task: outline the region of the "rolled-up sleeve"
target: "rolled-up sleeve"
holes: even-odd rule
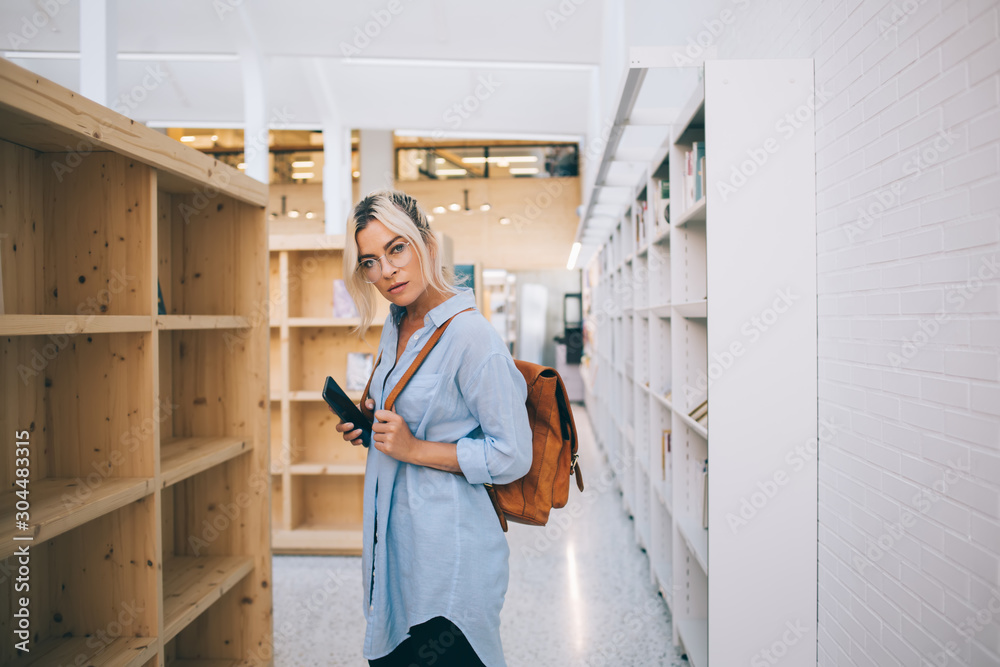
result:
[[[465,378],[459,373],[459,388],[473,417],[479,422],[482,437],[466,436],[457,441],[458,463],[468,482],[474,484],[492,483],[505,484],[523,477],[530,470],[532,455],[532,435],[525,402],[527,395],[526,382],[509,355],[496,352],[489,355],[478,370]]]

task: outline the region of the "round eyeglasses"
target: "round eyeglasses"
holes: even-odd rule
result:
[[[392,245],[386,253],[378,258],[367,258],[360,261],[356,270],[366,282],[374,284],[382,277],[382,269],[381,260],[383,256],[390,265],[397,268],[402,268],[408,264],[412,257],[412,251],[409,242],[400,241]]]

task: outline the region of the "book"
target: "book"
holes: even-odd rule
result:
[[[701,191],[701,197],[704,198],[707,193],[707,182],[706,175],[707,173],[705,167],[706,159],[703,155],[700,159],[699,172],[699,180]]]
[[[705,177],[704,170],[705,148],[704,142],[695,142],[693,147],[694,151],[694,165],[696,170],[694,184],[694,203],[700,200],[705,194]]]
[[[0,315],[5,314],[4,297],[3,290],[2,267],[2,247],[0,247]]]
[[[363,391],[367,383],[372,371],[373,361],[373,356],[369,353],[359,353],[353,352],[347,354],[347,367],[345,389],[347,391]]]
[[[158,281],[158,314],[162,315],[166,314],[166,309],[163,296],[162,291],[159,280]]]
[[[666,455],[670,452],[671,444],[671,429],[663,429],[661,439],[661,481],[666,481]]]
[[[346,285],[343,279],[335,279],[333,282],[333,317],[338,318],[350,318],[359,317],[359,312],[353,300],[347,290]]]
[[[701,480],[702,488],[702,527],[707,530],[708,528],[708,460],[706,459],[703,467]]]
[[[699,420],[703,415],[707,415],[708,407],[708,403],[707,398],[689,412],[689,416],[695,420]]]

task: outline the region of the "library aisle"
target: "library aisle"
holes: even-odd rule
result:
[[[572,498],[571,506],[554,511],[546,528],[511,524],[507,539],[510,547],[510,582],[502,615],[501,632],[509,667],[580,665],[652,665],[671,667],[687,664],[671,644],[672,629],[669,613],[651,580],[648,560],[635,544],[632,523],[623,508],[618,487],[608,462],[596,446],[587,409],[581,404],[572,405],[579,434],[581,459],[588,489]],[[360,557],[276,555],[273,560],[275,636],[275,667],[301,667],[363,664],[361,650],[365,627],[361,611]]]

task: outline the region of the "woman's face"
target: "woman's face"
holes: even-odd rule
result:
[[[405,266],[397,267],[389,263],[388,258],[393,256],[393,251],[401,251],[400,244],[408,243],[406,239],[392,232],[381,222],[373,219],[361,230],[357,232],[355,236],[358,248],[358,263],[366,259],[378,260],[380,264],[379,278],[374,284],[384,298],[399,306],[404,307],[412,303],[424,292],[426,285],[421,271],[417,249],[412,247],[402,249],[404,254],[408,251],[410,257]]]

